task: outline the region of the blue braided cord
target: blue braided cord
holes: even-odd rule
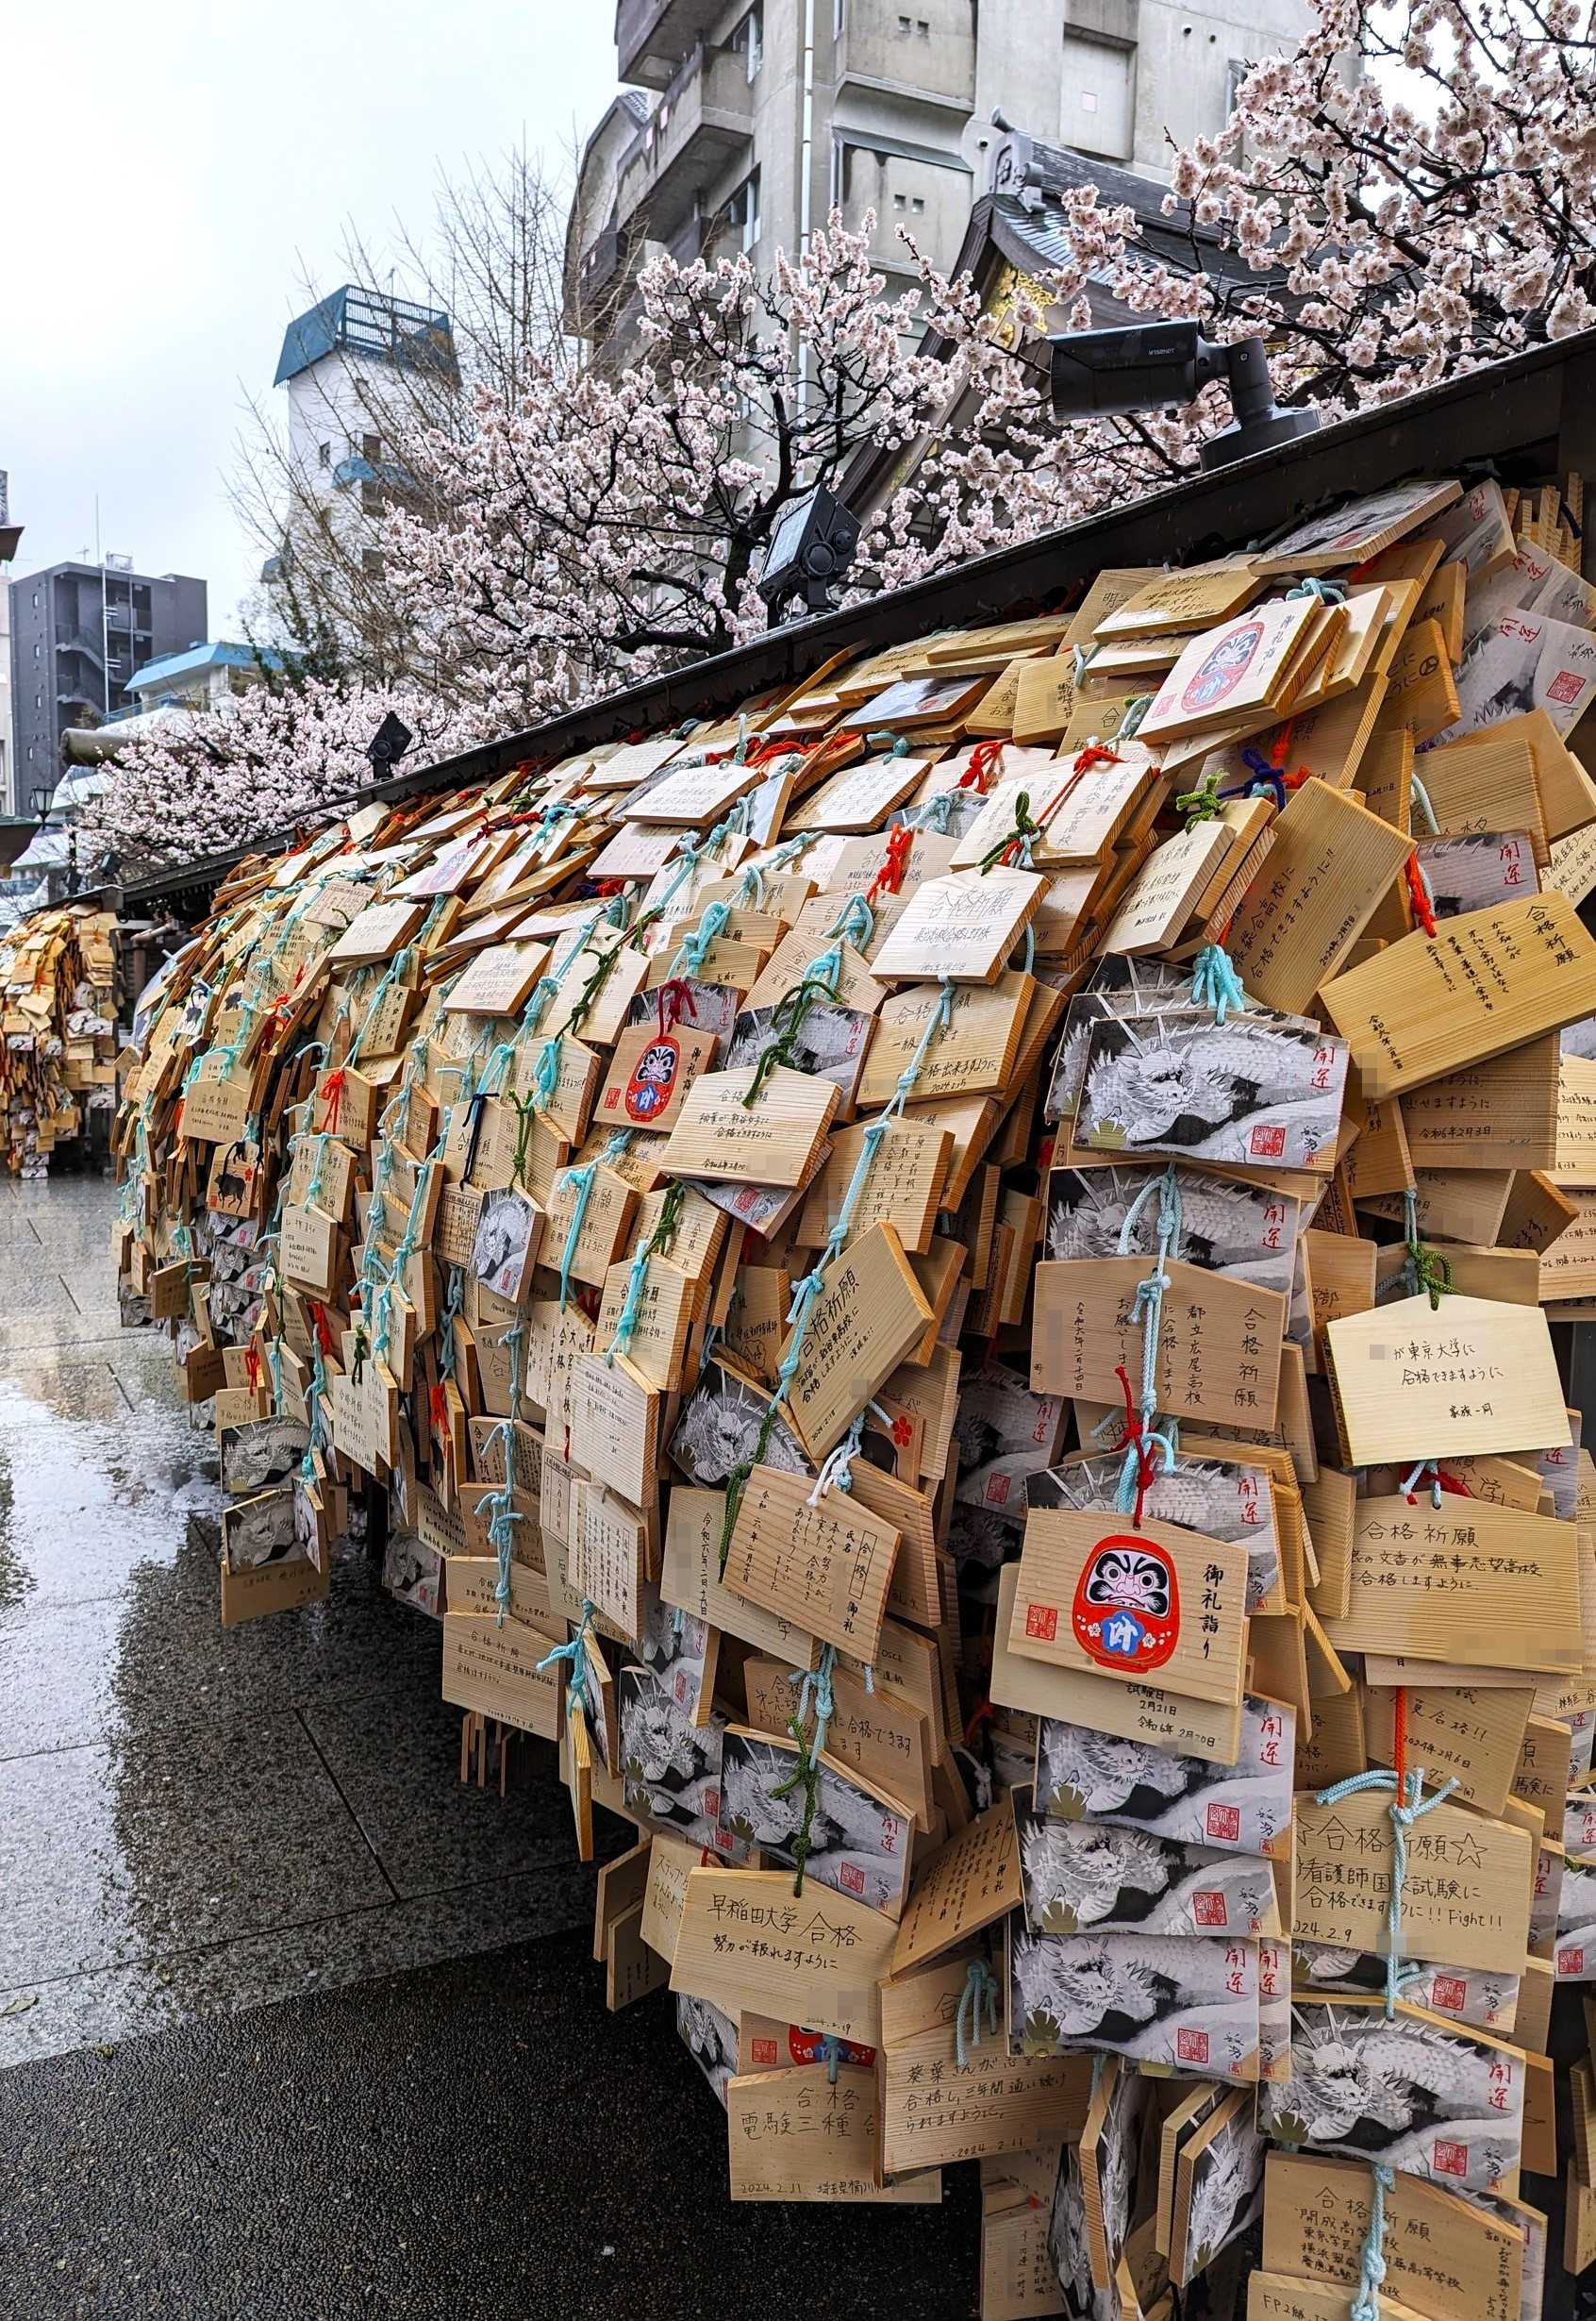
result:
[[[1394,1770],[1375,1769],[1349,1777],[1318,1793],[1317,1803],[1332,1807],[1354,1794],[1380,1791],[1390,1794],[1393,1851],[1388,1919],[1388,1930],[1385,2012],[1390,2020],[1402,1989],[1421,1976],[1422,1969],[1405,1967],[1402,1956],[1402,1905],[1407,1864],[1406,1834],[1411,1826],[1441,1803],[1459,1785],[1455,1776],[1426,1799],[1421,1797],[1422,1768],[1415,1768],[1406,1775],[1405,1794]]]
[[[710,944],[722,935],[731,917],[731,905],[724,901],[714,901],[706,908],[697,929],[683,938],[668,971],[669,977],[686,976],[695,977],[702,974]]]
[[[1133,698],[1122,722],[1117,738],[1125,741],[1134,739],[1146,716],[1151,710],[1155,696],[1151,693]]]
[[[600,1157],[606,1162],[612,1161],[620,1158],[627,1152],[638,1131],[628,1127],[612,1131],[607,1141]]]
[[[1169,1436],[1154,1433],[1157,1401],[1157,1364],[1163,1297],[1172,1280],[1164,1268],[1171,1257],[1178,1257],[1184,1227],[1183,1203],[1173,1161],[1140,1189],[1127,1211],[1119,1236],[1119,1254],[1128,1255],[1139,1221],[1155,1192],[1158,1198],[1158,1241],[1154,1272],[1138,1283],[1131,1317],[1142,1327],[1142,1371],[1138,1409],[1143,1442],[1155,1442],[1165,1456],[1165,1473],[1173,1465],[1173,1445]],[[1136,1443],[1127,1443],[1117,1494],[1117,1503],[1124,1512],[1133,1508],[1139,1463]]]
[[[641,1300],[650,1263],[649,1235],[640,1234],[631,1261],[624,1298],[612,1337],[604,1356],[607,1366],[612,1366],[617,1355],[627,1352],[635,1335],[640,1314]]]
[[[1373,2160],[1371,2213],[1370,2221],[1361,2254],[1358,2291],[1350,2310],[1349,2321],[1379,2321],[1379,2291],[1386,2279],[1388,2269],[1383,2256],[1386,2196],[1394,2189],[1394,2170],[1389,2164]]]
[[[1347,588],[1343,582],[1324,579],[1308,575],[1284,593],[1288,600],[1313,598],[1324,606],[1344,604],[1347,598]]]
[[[569,1301],[571,1274],[589,1204],[598,1162],[595,1160],[564,1169],[555,1180],[557,1188],[564,1183],[571,1183],[574,1194],[573,1215],[559,1263],[559,1310],[564,1313]]]
[[[814,1733],[808,1747],[811,1762],[823,1752],[830,1721],[834,1713],[833,1680],[838,1656],[836,1646],[827,1645],[823,1647],[815,1670],[796,1669],[790,1672],[790,1680],[798,1681],[799,1689],[796,1721],[801,1728],[807,1722],[812,1704],[815,1717]]]
[[[828,939],[840,938],[851,942],[861,950],[867,949],[874,937],[874,912],[863,894],[856,894],[848,900],[827,931]]]
[[[740,905],[750,906],[756,910],[762,910],[764,899],[764,872],[760,865],[751,862],[741,873],[735,893],[735,900]]]
[[[853,1219],[877,1150],[890,1125],[888,1118],[883,1117],[867,1125],[862,1131],[861,1150],[840,1208],[837,1221],[828,1237],[823,1263],[829,1262],[830,1255],[843,1246],[853,1228]]]
[[[1439,826],[1425,785],[1416,772],[1410,776],[1410,788],[1412,799],[1419,807],[1431,835],[1439,836]]]
[[[893,733],[890,729],[880,729],[866,733],[867,745],[873,748],[885,745],[887,757],[901,757],[910,754],[910,744],[906,736]]]
[[[914,828],[933,828],[942,835],[947,835],[956,793],[953,788],[933,793],[921,806],[902,813],[899,819],[907,827]]]
[[[1208,1007],[1213,1012],[1217,1026],[1223,1027],[1227,1012],[1244,1012],[1249,1004],[1239,975],[1223,945],[1214,943],[1204,945],[1194,963],[1192,977],[1192,997],[1195,1005]]]
[[[836,2084],[843,2053],[842,2043],[834,2034],[826,2033],[820,2037],[817,2048],[817,2059],[826,2064],[828,2083],[832,2085]]]
[[[539,1107],[546,1110],[557,1092],[563,1034],[557,1033],[544,1041],[539,1054],[534,1076],[534,1088]]]
[[[575,1635],[563,1645],[556,1646],[537,1665],[537,1673],[543,1673],[562,1662],[568,1666],[567,1716],[579,1705],[586,1714],[589,1711],[588,1674],[585,1659],[586,1643],[596,1608],[590,1599],[584,1599],[579,1624]]]
[[[970,1962],[964,1987],[960,1994],[956,2015],[956,2063],[960,2071],[967,2067],[967,2042],[978,2047],[982,2045],[982,2020],[984,2012],[988,2029],[996,2034],[998,1986],[996,1979],[984,1960],[974,1959]]]
[[[837,999],[839,984],[842,969],[841,942],[838,939],[815,956],[807,971],[807,979],[823,987],[834,1003]]]

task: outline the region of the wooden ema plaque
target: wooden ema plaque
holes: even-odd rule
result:
[[[1566,896],[1554,893],[1505,903],[1442,923],[1435,939],[1418,931],[1323,985],[1323,1006],[1347,1042],[1367,1094],[1379,1098],[1444,1076],[1596,1012],[1596,945]]]
[[[705,1867],[690,1872],[672,1964],[671,1989],[710,1997],[725,2012],[750,2011],[800,2021],[809,2029],[875,2046],[879,2039],[879,1981],[887,1974],[899,1929],[885,1915],[833,1891],[806,1884],[803,1895],[795,1895],[790,1871],[761,1873]]]
[[[1175,1525],[1144,1519],[1139,1528],[1113,1511],[1031,1510],[1027,1517],[1008,1645],[1014,1653],[1115,1684],[1154,1682],[1188,1698],[1231,1704],[1240,1699],[1246,1635],[1246,1543],[1221,1543]]]
[[[1273,843],[1260,875],[1250,889],[1228,935],[1227,947],[1250,998],[1290,1013],[1303,1013],[1358,937],[1410,852],[1410,841],[1351,797],[1314,778],[1298,788],[1272,827]]]
[[[845,1246],[823,1270],[822,1289],[810,1308],[785,1410],[810,1457],[819,1463],[923,1335],[934,1315],[891,1225],[880,1222]]]
[[[927,880],[919,887],[871,962],[873,974],[884,979],[908,981],[942,977],[986,984],[997,982],[1024,928],[1039,908],[1049,881],[1039,875],[1017,870],[994,870],[989,873],[969,872]]]
[[[923,1256],[931,1246],[953,1149],[952,1133],[929,1122],[896,1117],[875,1144],[875,1155],[856,1206],[852,1223],[856,1235],[879,1222],[891,1225],[906,1253]],[[839,1220],[864,1145],[865,1123],[840,1130],[834,1139],[829,1156],[810,1187],[793,1238],[800,1247],[823,1247]]]
[[[1003,1919],[1022,1901],[1023,1888],[1013,1809],[1006,1797],[954,1835],[916,1869],[911,1893],[901,1918],[890,1959],[894,1981]]]
[[[815,1667],[822,1648],[814,1637],[796,1623],[729,1588],[719,1575],[719,1547],[724,1510],[724,1492],[677,1487],[670,1494],[660,1592],[664,1601],[752,1646],[756,1652],[773,1654],[783,1669]]]
[[[1407,2297],[1433,2321],[1521,2321],[1524,2241],[1522,2230],[1438,2184],[1399,2170],[1385,2204],[1385,2254],[1388,2279],[1396,2297]],[[1372,2179],[1367,2163],[1317,2154],[1272,2152],[1266,2162],[1263,2255],[1269,2271],[1341,2285],[1344,2297],[1358,2280],[1371,2215]]]
[[[1438,1310],[1421,1294],[1330,1323],[1324,1333],[1338,1422],[1351,1465],[1564,1446],[1571,1441],[1567,1412],[1545,1315],[1537,1309],[1444,1293]]]
[[[743,1104],[756,1080],[754,1069],[704,1073],[693,1082],[658,1162],[669,1175],[714,1180],[731,1179],[761,1186],[797,1188],[806,1183],[841,1095],[836,1084],[777,1065],[751,1105]]]
[[[875,1659],[900,1533],[836,1490],[809,1505],[810,1478],[756,1465],[740,1499],[723,1578],[733,1592],[786,1618],[809,1634],[845,1649],[869,1665]]]
[[[1172,1285],[1164,1296],[1158,1344],[1158,1408],[1175,1416],[1268,1429],[1275,1424],[1286,1303],[1285,1295],[1172,1260],[1163,1264]],[[1151,1256],[1046,1261],[1036,1267],[1030,1381],[1033,1391],[1114,1404],[1121,1396],[1118,1369],[1140,1378],[1142,1325],[1132,1317],[1137,1287],[1156,1265]]]
[[[551,1741],[558,1736],[560,1682],[557,1669],[540,1674],[538,1664],[551,1649],[547,1635],[512,1618],[504,1622],[448,1612],[443,1621],[443,1700]]]
[[[1574,1524],[1447,1493],[1437,1510],[1424,1493],[1411,1506],[1404,1495],[1359,1499],[1355,1508],[1348,1614],[1324,1624],[1337,1651],[1358,1650],[1487,1668],[1571,1671],[1582,1666],[1579,1533]]]
[[[1093,2079],[1088,2056],[1013,2058],[1007,2053],[1006,2012],[1000,1996],[998,2029],[986,2029],[980,2045],[958,2039],[958,2002],[978,1948],[966,1945],[884,1987],[881,2033],[885,2093],[884,2162],[889,2170],[950,2163],[1026,2149],[1047,2139],[1077,2138],[1084,2125]]]
[[[1466,1969],[1521,1973],[1528,1950],[1530,1896],[1536,1849],[1527,1831],[1449,1801],[1435,1805],[1410,1835],[1402,1906],[1402,1956]],[[1388,1954],[1392,1837],[1388,1795],[1366,1791],[1327,1806],[1304,1794],[1296,1799],[1292,1939],[1381,1956]],[[1432,1787],[1438,1777],[1425,1764]]]
[[[834,2074],[806,2064],[734,2076],[725,2087],[731,2200],[918,2205],[940,2204],[940,2170],[926,2166],[908,2176],[882,2178],[879,2161],[881,2128],[875,2069],[844,2062]]]

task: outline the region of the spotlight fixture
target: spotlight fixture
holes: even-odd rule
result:
[[[808,614],[834,609],[830,586],[842,577],[852,561],[861,531],[860,521],[822,483],[785,507],[776,523],[756,586],[769,609],[771,626],[778,626],[781,609],[793,596],[802,594]]]
[[[413,735],[397,715],[391,711],[385,716],[365,754],[372,764],[374,779],[381,779],[390,775],[411,743]]]

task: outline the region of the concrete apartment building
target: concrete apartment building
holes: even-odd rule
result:
[[[618,0],[616,36],[621,92],[591,134],[584,153],[566,252],[566,321],[584,337],[630,352],[629,282],[644,257],[663,248],[683,260],[746,250],[766,264],[777,247],[794,251],[835,205],[852,226],[875,212],[873,255],[894,288],[913,277],[897,228],[906,227],[939,266],[953,266],[1000,140],[994,109],[1030,137],[1148,178],[1168,175],[1167,131],[1180,144],[1222,127],[1245,65],[1292,45],[1307,20],[1300,0]]]
[[[11,693],[15,743],[15,790],[24,811],[34,786],[55,787],[61,772],[60,737],[68,727],[95,725],[139,706],[128,683],[136,671],[156,658],[178,651],[205,638],[208,625],[208,592],[205,580],[173,574],[156,576],[136,572],[129,558],[108,555],[103,563],[65,561],[9,582]]]
[[[0,469],[0,816],[17,812],[15,743],[12,701],[8,573],[19,543],[22,527],[10,523],[8,473]]]

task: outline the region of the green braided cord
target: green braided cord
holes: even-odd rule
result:
[[[535,1090],[524,1098],[511,1094],[508,1099],[518,1113],[517,1142],[512,1162],[512,1184],[525,1185],[532,1130],[540,1106],[539,1094]]]
[[[823,980],[807,975],[803,981],[782,996],[772,1011],[773,1041],[760,1055],[749,1091],[740,1101],[744,1110],[754,1106],[777,1066],[793,1066],[798,1035],[808,1011],[821,1001],[835,1004],[837,992]]]
[[[1029,793],[1022,791],[1015,799],[1015,827],[988,851],[981,860],[980,871],[983,876],[989,872],[1011,847],[1018,845],[1026,860],[1034,839],[1042,835],[1040,827],[1031,817]]]
[[[785,1798],[802,1785],[804,1793],[804,1804],[800,1827],[791,1846],[795,1875],[794,1896],[802,1895],[806,1862],[812,1846],[812,1829],[819,1798],[820,1772],[818,1762],[801,1725],[794,1717],[789,1720],[788,1728],[797,1746],[798,1760],[791,1777],[770,1792],[773,1799]]]
[[[1221,807],[1218,770],[1211,770],[1204,774],[1198,785],[1190,792],[1177,795],[1174,801],[1176,810],[1184,813],[1189,827],[1203,820],[1218,816]]]

